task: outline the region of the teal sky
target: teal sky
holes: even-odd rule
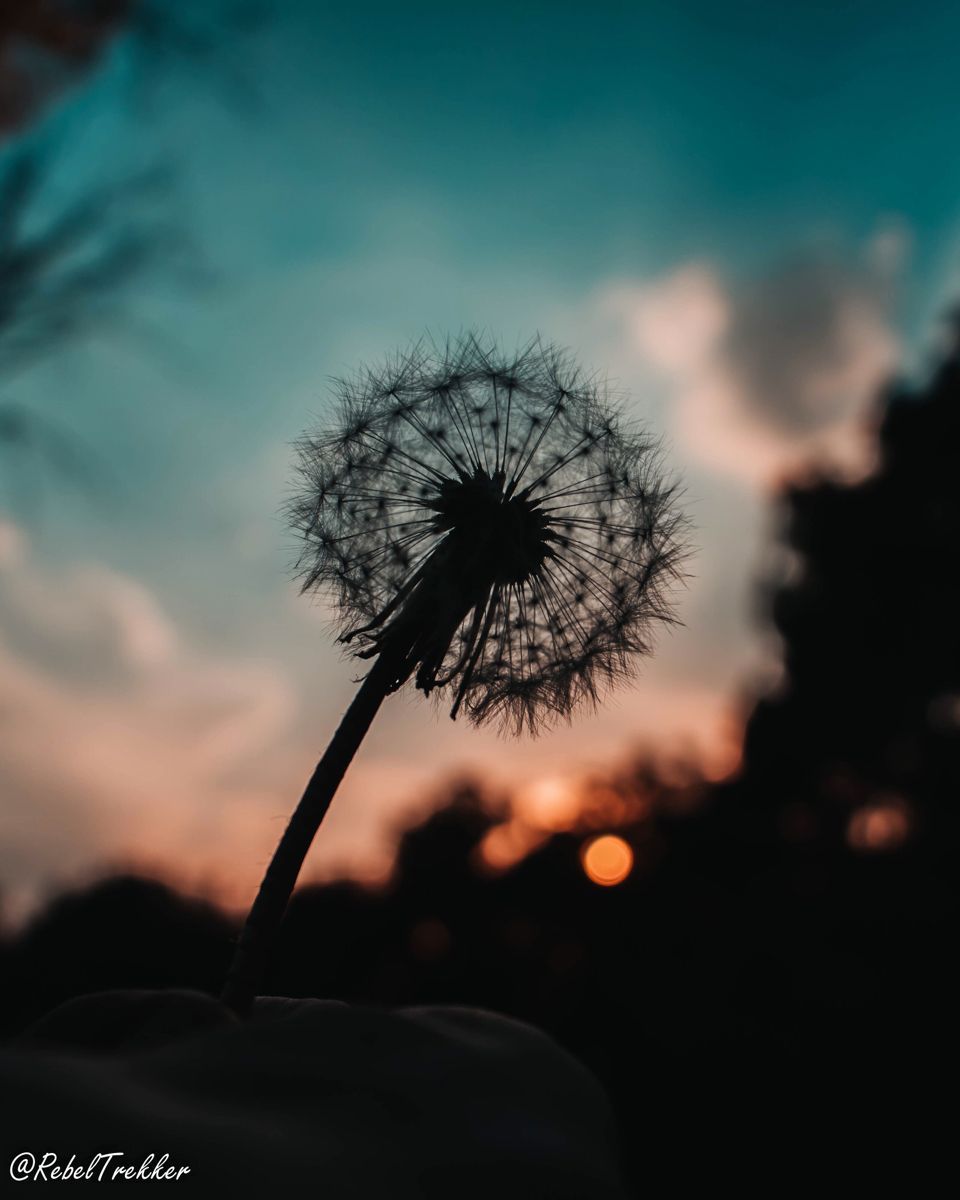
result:
[[[184,817],[157,842],[161,866],[184,842],[214,844],[229,821],[243,826],[233,843],[258,863],[351,688],[355,670],[337,656],[321,623],[288,581],[291,545],[280,516],[293,437],[324,415],[326,380],[421,334],[478,325],[512,343],[538,331],[565,343],[632,393],[635,411],[666,436],[674,466],[684,474],[701,547],[680,630],[646,673],[647,684],[569,731],[530,745],[507,745],[446,722],[409,698],[384,717],[331,823],[329,861],[357,862],[382,832],[382,815],[433,788],[445,770],[491,762],[519,778],[592,768],[672,729],[712,744],[709,725],[768,666],[772,648],[756,635],[749,605],[770,529],[769,484],[749,468],[753,440],[713,454],[700,413],[726,370],[758,371],[769,310],[803,373],[812,357],[810,394],[819,405],[826,377],[848,416],[896,344],[901,352],[921,346],[956,282],[960,176],[954,145],[960,8],[947,3],[606,3],[288,5],[255,36],[227,42],[216,60],[163,60],[147,82],[123,42],[82,89],[66,95],[33,136],[56,147],[46,200],[51,209],[87,188],[158,163],[172,169],[164,217],[185,236],[210,280],[186,284],[174,270],[154,272],[125,302],[124,318],[6,382],[2,393],[68,428],[104,468],[103,497],[90,499],[51,479],[39,514],[0,492],[0,508],[29,543],[9,584],[19,616],[0,632],[10,656],[82,709],[89,702],[152,714],[173,668],[158,650],[156,677],[119,683],[66,667],[69,616],[31,632],[17,572],[32,572],[54,590],[91,565],[141,587],[176,638],[175,662],[220,673],[208,723],[235,706],[262,740],[257,771],[248,771],[242,821],[228,813],[242,758],[190,779],[184,806],[210,793],[203,829]],[[739,359],[694,356],[673,308],[654,330],[650,307],[678,276],[692,282],[695,320],[709,320],[712,296],[741,333]],[[146,789],[123,836],[89,831],[68,869],[135,852],[138,827],[149,841],[151,793]],[[14,839],[23,889],[58,875],[40,814],[20,821]],[[785,400],[753,389],[743,428],[777,431],[779,455],[804,422]],[[49,812],[99,810],[95,787],[68,775],[42,784]],[[255,681],[231,694],[228,664],[256,664],[279,707],[262,727]],[[851,313],[867,332],[821,362],[809,332],[822,320],[830,338]],[[26,766],[7,783],[24,807],[37,802]],[[197,855],[190,869],[221,878],[223,862]],[[89,620],[110,625],[116,610],[100,595]],[[681,365],[663,349],[672,328],[681,329]],[[190,722],[156,753],[161,765]],[[823,417],[825,446],[835,427]]]

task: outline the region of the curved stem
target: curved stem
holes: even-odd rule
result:
[[[241,1016],[248,1014],[261,981],[275,937],[306,855],[343,777],[385,697],[395,685],[396,667],[392,655],[381,654],[365,678],[313,774],[272,858],[238,941],[221,998],[222,1002]]]

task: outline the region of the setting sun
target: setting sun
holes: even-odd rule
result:
[[[571,829],[576,822],[582,803],[578,788],[572,780],[559,776],[547,776],[532,781],[520,790],[515,801],[516,810],[524,821],[534,828],[551,832],[558,832]]]
[[[583,869],[591,881],[601,886],[614,886],[624,881],[629,875],[632,869],[634,860],[633,852],[630,846],[623,838],[613,835],[604,835],[587,842],[581,852]]]

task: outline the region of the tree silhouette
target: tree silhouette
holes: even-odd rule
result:
[[[777,693],[761,700],[748,723],[739,795],[788,839],[836,852],[846,843],[852,850],[955,854],[960,773],[960,486],[956,466],[960,435],[960,337],[955,337],[951,350],[926,385],[898,388],[889,395],[879,430],[880,465],[868,479],[851,486],[828,482],[792,489],[785,495],[785,541],[795,557],[794,577],[772,592],[772,619],[783,641],[784,683]]]
[[[246,104],[257,94],[251,82],[229,57],[229,42],[262,24],[264,12],[259,4],[233,0],[214,5],[172,5],[163,0],[4,0],[0,16],[0,141],[17,136],[41,117],[52,100],[84,79],[102,60],[117,37],[129,36],[136,54],[146,67],[171,57],[184,58],[208,70],[220,88]]]
[[[129,20],[134,0],[18,0],[5,0],[0,16],[0,140],[19,131],[37,117],[48,100],[91,67]]]
[[[6,0],[0,14],[0,147],[6,151],[0,165],[0,388],[0,452],[16,466],[32,498],[45,467],[89,490],[100,470],[67,427],[15,402],[6,390],[12,378],[61,349],[105,328],[124,330],[143,340],[128,303],[131,291],[155,269],[174,270],[180,283],[194,283],[206,273],[201,254],[165,219],[156,202],[169,198],[170,171],[157,169],[103,181],[52,212],[44,194],[52,156],[35,129],[52,101],[98,66],[113,40],[123,36],[146,68],[180,57],[206,69],[215,86],[247,101],[255,91],[230,57],[233,41],[261,23],[262,13],[255,5],[232,0],[197,11],[176,13],[158,0]]]

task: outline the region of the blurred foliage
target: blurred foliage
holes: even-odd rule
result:
[[[2,478],[9,484],[12,468],[21,482],[20,491],[36,496],[45,473],[91,492],[101,471],[75,433],[70,396],[59,407],[65,419],[51,417],[8,398],[11,382],[21,373],[69,345],[104,331],[138,331],[128,297],[153,268],[169,274],[188,262],[186,239],[168,225],[157,204],[165,197],[166,172],[152,171],[90,191],[56,210],[44,194],[49,162],[43,152],[30,146],[8,157],[0,172],[0,388],[0,451],[9,451]]]
[[[0,16],[0,138],[17,133],[36,118],[50,99],[79,78],[97,61],[111,41],[128,23],[136,0],[5,0]]]
[[[125,35],[141,68],[149,73],[171,59],[185,59],[209,69],[212,79],[228,97],[248,103],[257,95],[251,81],[231,58],[230,47],[234,40],[262,28],[266,14],[262,5],[245,0],[175,6],[163,0],[5,0],[0,15],[0,140],[19,134],[42,114],[48,103],[83,79],[99,62],[116,39]]]
[[[194,282],[206,274],[199,254],[163,214],[161,203],[168,198],[171,171],[161,168],[103,182],[53,211],[44,189],[51,173],[50,156],[27,137],[49,103],[99,64],[109,46],[121,35],[128,39],[139,76],[151,77],[178,57],[205,68],[215,89],[248,106],[256,90],[231,56],[233,41],[261,27],[265,14],[260,5],[231,0],[178,10],[158,0],[7,0],[0,14],[0,145],[6,138],[11,144],[0,166],[0,387],[6,388],[18,372],[46,359],[65,345],[109,328],[154,343],[153,334],[136,325],[128,298],[154,267],[175,268],[179,279]],[[45,468],[65,481],[91,488],[100,471],[69,426],[11,401],[4,390],[0,395],[0,451],[9,451],[2,478],[9,484],[11,463],[19,477],[18,491],[36,496]]]
[[[42,357],[65,341],[89,333],[106,320],[117,321],[121,316],[124,293],[149,264],[168,257],[179,240],[155,219],[152,209],[166,176],[156,171],[90,192],[44,220],[38,220],[45,163],[42,153],[29,149],[9,160],[0,179],[0,380]]]

